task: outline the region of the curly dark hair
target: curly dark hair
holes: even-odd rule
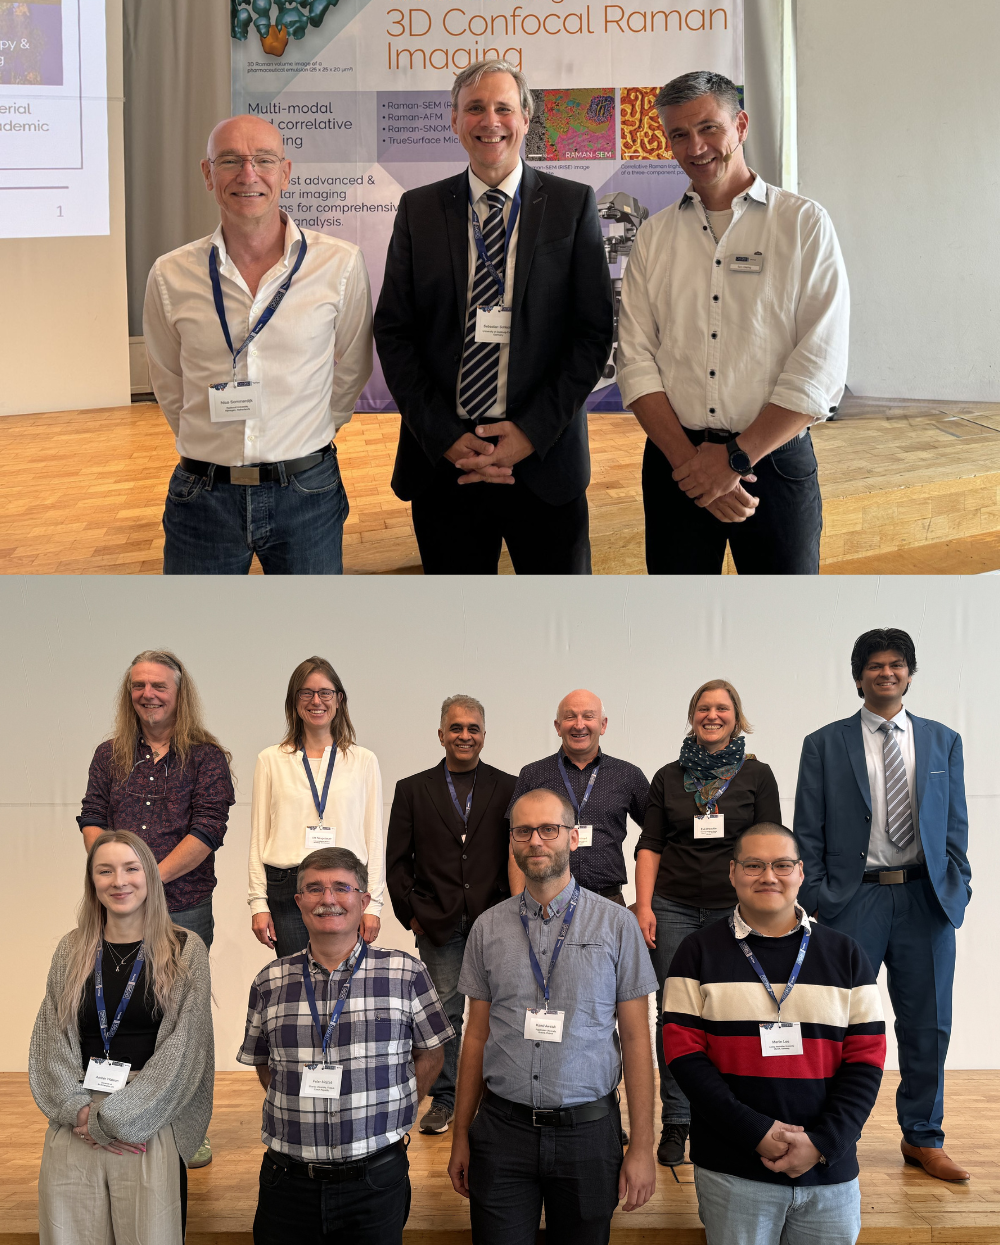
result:
[[[892,651],[899,653],[906,661],[908,672],[911,676],[918,670],[913,640],[907,632],[897,628],[878,628],[866,632],[857,639],[852,650],[851,661],[852,676],[856,683],[860,680],[865,666],[872,655],[879,652]],[[859,697],[864,697],[863,688],[857,688]]]

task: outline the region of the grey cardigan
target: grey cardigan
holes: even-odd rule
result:
[[[146,1143],[161,1129],[170,1124],[179,1155],[188,1161],[204,1140],[212,1112],[215,1060],[208,953],[200,937],[188,931],[180,959],[188,970],[175,988],[175,996],[161,1023],[152,1057],[125,1087],[107,1097],[89,1117],[88,1129],[93,1139],[104,1146],[115,1139],[134,1144]],[[63,990],[75,929],[61,939],[53,957],[44,998],[34,1026],[29,1049],[29,1085],[37,1106],[52,1124],[75,1126],[79,1109],[92,1103],[92,1092],[83,1087],[84,1074],[78,1028],[60,1031],[56,1018],[58,1001]]]

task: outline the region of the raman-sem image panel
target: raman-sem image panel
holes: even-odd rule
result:
[[[526,155],[529,160],[547,161],[615,159],[615,97],[613,87],[532,90],[535,108],[526,138]]]
[[[654,106],[654,100],[660,88],[654,87],[623,87],[620,92],[621,138],[621,160],[673,160],[667,139]]]

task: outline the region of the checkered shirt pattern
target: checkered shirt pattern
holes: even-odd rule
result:
[[[340,1099],[299,1098],[302,1069],[322,1060],[322,1043],[312,1019],[303,979],[303,965],[307,960],[315,991],[319,1016],[325,1030],[344,981],[354,967],[361,945],[360,940],[344,966],[330,974],[307,952],[277,959],[261,970],[251,986],[245,1039],[236,1057],[242,1064],[270,1066],[271,1080],[262,1111],[262,1139],[265,1144],[301,1162],[330,1162],[361,1158],[398,1141],[412,1127],[417,1109],[416,1084],[411,1062],[411,1048],[434,1049],[456,1036],[422,962],[401,951],[368,947],[327,1050],[327,1061],[343,1066]]]

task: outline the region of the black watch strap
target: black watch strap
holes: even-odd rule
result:
[[[751,472],[752,464],[748,454],[742,448],[735,438],[727,442],[725,447],[728,455],[730,469],[742,476]]]

